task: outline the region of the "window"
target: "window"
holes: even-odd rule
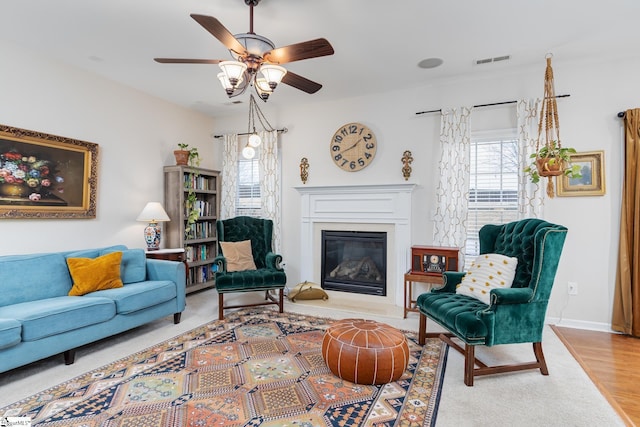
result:
[[[256,150],[256,154],[253,159],[246,159],[241,155],[239,155],[238,162],[238,169],[236,211],[236,216],[245,216],[260,217],[262,213],[261,206],[260,181],[259,164],[259,154],[260,146]]]
[[[468,209],[467,238],[465,250],[465,267],[469,267],[471,263],[479,253],[479,240],[478,233],[481,227],[486,224],[497,224],[518,220],[518,141],[515,128],[510,130],[487,133],[471,133],[469,204]]]

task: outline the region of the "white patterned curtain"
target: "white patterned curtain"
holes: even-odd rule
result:
[[[463,248],[466,243],[470,165],[470,107],[442,109],[440,136],[441,151],[440,166],[440,180],[436,191],[437,204],[434,219],[434,244],[443,246]]]
[[[226,219],[235,217],[236,207],[237,182],[238,170],[238,134],[227,134],[223,136],[223,155],[222,178],[222,187],[220,219]]]
[[[532,183],[528,174],[523,171],[530,164],[531,160],[530,155],[534,153],[536,149],[537,133],[537,124],[540,101],[539,99],[522,99],[517,102],[517,126],[518,130],[519,158],[518,171],[519,169],[518,186],[519,209],[518,214],[520,219],[527,218],[541,218],[543,213],[544,201],[544,193],[538,184]]]
[[[278,254],[280,250],[281,232],[281,187],[280,164],[279,154],[278,150],[277,131],[274,130],[269,132],[263,131],[259,133],[263,142],[260,150],[259,165],[259,173],[261,180],[260,190],[262,215],[266,218],[273,220],[273,251]]]

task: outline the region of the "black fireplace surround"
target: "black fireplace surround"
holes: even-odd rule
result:
[[[386,296],[387,232],[342,231],[322,230],[321,251],[321,287],[326,290],[347,292],[370,295]]]

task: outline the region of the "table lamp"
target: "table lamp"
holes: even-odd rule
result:
[[[148,226],[144,230],[144,235],[148,251],[158,250],[160,248],[161,234],[161,227],[157,224],[160,222],[170,221],[170,219],[160,203],[158,202],[148,202],[137,218],[137,221],[141,221],[148,222]]]

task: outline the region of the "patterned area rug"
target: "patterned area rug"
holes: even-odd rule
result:
[[[226,321],[215,321],[35,395],[0,410],[3,416],[31,417],[33,426],[141,426],[251,426],[272,427],[296,426],[301,427],[342,426],[433,426],[435,422],[447,352],[446,348],[438,339],[428,339],[424,348],[417,345],[417,333],[405,332],[409,343],[410,355],[408,369],[398,381],[380,386],[356,385],[334,376],[325,365],[321,352],[323,332],[335,320],[290,313],[280,314],[269,308],[257,308],[228,313]]]

